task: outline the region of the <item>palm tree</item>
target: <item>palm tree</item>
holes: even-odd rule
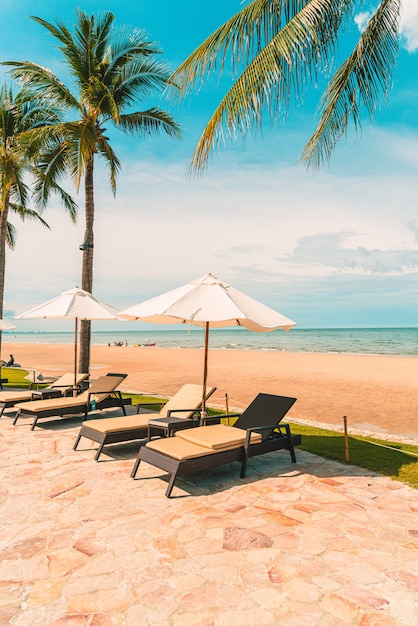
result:
[[[33,97],[24,89],[14,95],[12,89],[5,84],[0,91],[0,319],[3,315],[6,259],[6,247],[15,248],[16,242],[16,229],[8,220],[10,212],[18,215],[22,220],[33,219],[48,227],[40,214],[29,206],[31,195],[27,180],[27,175],[32,175],[34,182],[34,200],[38,210],[42,211],[46,203],[46,197],[52,192],[57,192],[74,221],[76,216],[76,206],[71,198],[55,183],[50,187],[43,185],[45,194],[39,193],[42,174],[36,167],[37,155],[44,145],[40,133],[41,128],[49,127],[59,121],[59,116],[54,109],[46,106],[38,99]],[[1,350],[1,332],[0,334],[0,352]]]
[[[31,18],[47,29],[56,40],[73,82],[73,91],[49,70],[32,62],[6,62],[15,67],[13,73],[38,96],[70,113],[75,113],[77,119],[63,123],[54,129],[57,142],[51,146],[50,153],[44,155],[45,179],[51,181],[67,170],[78,190],[84,177],[85,205],[85,232],[82,247],[82,288],[91,293],[93,289],[93,254],[94,240],[93,231],[95,211],[94,196],[94,177],[95,155],[101,157],[107,165],[112,192],[116,193],[116,180],[120,163],[109,142],[105,127],[109,122],[122,131],[143,136],[152,135],[162,131],[172,137],[180,137],[180,128],[171,116],[157,107],[135,112],[131,110],[136,101],[143,101],[156,90],[161,90],[166,87],[169,76],[166,66],[155,58],[161,52],[156,45],[149,41],[144,32],[137,29],[126,29],[116,30],[113,25],[114,15],[108,11],[94,16],[78,10],[77,19],[72,32],[63,24],[57,21],[53,24],[38,17]],[[82,321],[81,326],[79,371],[89,371],[90,355],[90,321]]]
[[[253,127],[261,126],[264,111],[268,112],[274,122],[286,116],[291,101],[301,99],[309,82],[316,82],[318,76],[329,75],[338,54],[338,43],[359,5],[359,0],[252,0],[237,14],[220,27],[195,50],[172,75],[172,83],[177,85],[180,99],[193,87],[197,87],[213,72],[223,73],[227,61],[233,72],[233,83],[208,122],[195,148],[190,167],[190,173],[197,173],[206,167],[210,152],[220,145],[225,134],[233,139],[237,134],[247,135]],[[319,105],[319,123],[314,133],[305,146],[301,158],[307,167],[317,168],[329,160],[338,141],[346,132],[350,120],[359,128],[363,110],[367,111],[371,119],[382,96],[387,96],[398,49],[400,0],[378,0],[376,9],[370,17],[353,50],[329,80]]]

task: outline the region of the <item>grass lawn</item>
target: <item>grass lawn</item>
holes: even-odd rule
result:
[[[349,463],[378,473],[408,484],[418,490],[418,446],[389,442],[375,438],[353,435],[349,435]],[[302,435],[302,449],[329,459],[345,463],[345,442],[343,433],[297,424],[291,424],[292,433]]]
[[[4,367],[0,369],[1,374],[1,378],[9,380],[8,382],[3,384],[4,389],[7,390],[8,388],[21,389],[30,389],[30,381],[25,378],[29,373],[29,371],[25,369],[21,368],[4,368]],[[37,388],[41,389],[49,385],[47,383],[36,385],[36,389]]]

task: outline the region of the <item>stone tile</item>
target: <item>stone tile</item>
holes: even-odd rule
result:
[[[249,593],[248,595],[258,606],[268,610],[275,610],[279,607],[285,602],[286,598],[285,594],[280,588],[274,587],[264,587]]]
[[[219,581],[220,582],[206,584],[183,595],[182,602],[189,610],[200,610],[215,609],[224,611],[233,608],[238,608],[242,609],[251,608],[255,606],[254,602],[250,599],[249,595],[243,593],[238,587]]]
[[[60,597],[63,589],[66,583],[65,577],[56,579],[37,581],[34,584],[27,600],[27,606],[42,606],[50,603]]]
[[[74,550],[66,549],[60,549],[62,550],[55,551],[48,554],[48,568],[52,577],[61,577],[71,573],[80,567],[85,564],[86,560],[85,556]]]
[[[225,528],[223,547],[226,550],[236,550],[257,549],[261,547],[267,548],[272,546],[273,542],[271,538],[263,533],[253,531],[237,527]]]
[[[258,609],[236,610],[232,612],[226,611],[217,617],[214,623],[217,626],[242,626],[262,626],[277,625],[276,619],[273,613],[263,608]]]
[[[216,620],[214,615],[206,612],[199,612],[199,614],[193,613],[180,613],[173,616],[173,626],[218,626],[218,621]]]

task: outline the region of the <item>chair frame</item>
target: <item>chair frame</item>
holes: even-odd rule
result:
[[[96,409],[101,410],[105,408],[120,407],[125,416],[126,412],[125,406],[132,403],[132,398],[122,398],[121,392],[116,389],[111,391],[95,389],[87,394],[87,399],[80,403],[59,408],[55,407],[50,409],[45,409],[41,412],[33,410],[26,406],[18,409],[12,425],[16,425],[18,419],[22,417],[34,417],[31,427],[33,431],[39,419],[51,417],[62,417],[68,415],[84,414],[84,418],[87,419],[90,409],[91,397],[106,393],[109,395],[101,401],[97,402]],[[112,373],[108,373],[104,376],[116,376],[126,378],[127,374]],[[76,396],[73,400],[77,400]]]
[[[48,387],[40,390],[32,390],[33,383],[30,384],[29,389],[18,390],[16,393],[22,392],[22,396],[25,392],[33,394],[30,400],[26,400],[23,398],[10,400],[0,401],[0,418],[2,417],[5,409],[13,407],[17,404],[27,401],[33,401],[39,399],[46,399],[54,397],[64,396],[66,391],[72,388],[68,385],[55,385],[53,381]],[[82,384],[86,382],[87,374],[86,374],[84,379],[80,383],[78,389],[82,390]]]
[[[97,462],[105,445],[119,443],[128,442],[148,438],[154,435],[160,435],[163,428],[156,426],[154,428],[147,426],[140,426],[134,429],[115,431],[110,433],[105,433],[91,427],[87,424],[83,424],[80,429],[79,433],[73,446],[73,450],[76,450],[82,437],[89,439],[99,444],[94,459]],[[167,418],[170,418],[171,414],[184,413],[189,413],[192,417],[182,419],[177,429],[189,427],[199,424],[199,420],[194,418],[194,414],[200,411],[200,406],[194,409],[186,408],[176,408],[168,411]],[[139,403],[136,414],[139,414],[142,407],[158,406],[162,407],[170,401],[168,399],[156,402]],[[150,411],[150,420],[164,422],[165,418],[159,418],[157,413]],[[207,392],[206,401],[216,390],[215,386],[208,394]],[[174,423],[171,428],[168,429],[170,434],[176,430]]]
[[[237,461],[241,463],[240,477],[245,478],[249,458],[277,450],[285,449],[289,451],[292,463],[296,463],[295,446],[301,444],[301,435],[292,435],[289,424],[278,424],[297,399],[294,398],[279,397],[289,401],[289,405],[275,424],[251,427],[245,428],[246,436],[244,445],[231,449],[208,454],[189,459],[179,460],[145,446],[141,446],[130,477],[135,478],[141,461],[144,461],[168,473],[170,477],[165,494],[169,498],[177,477],[198,472],[218,466]],[[250,443],[251,433],[261,433],[263,440],[259,443]],[[269,394],[259,394],[253,402],[260,396],[265,396]],[[230,414],[223,417],[231,417],[237,414]],[[242,416],[246,415],[244,410]]]
[[[117,431],[110,433],[104,433],[88,426],[88,424],[83,424],[77,437],[72,450],[76,450],[82,437],[89,439],[99,444],[95,455],[94,460],[98,461],[105,445],[132,441],[144,439],[149,436],[149,426],[142,426],[135,429]],[[152,434],[158,434],[162,431],[156,428],[152,430]],[[195,421],[191,418],[191,423],[188,427],[192,426]],[[177,413],[181,411],[177,408],[174,412]],[[191,409],[186,409],[184,410],[190,413]]]

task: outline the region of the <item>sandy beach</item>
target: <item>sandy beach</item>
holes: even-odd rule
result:
[[[228,394],[230,408],[238,409],[246,406],[259,391],[296,397],[297,401],[290,414],[292,418],[339,426],[343,425],[343,416],[347,415],[349,428],[390,435],[418,438],[418,395],[417,391],[418,371],[418,358],[401,357],[229,350],[209,350],[209,383],[218,387],[210,402],[214,405],[225,406],[225,394]],[[94,378],[109,371],[123,372],[129,374],[122,389],[132,391],[171,396],[185,382],[200,383],[203,369],[203,349],[143,348],[93,345],[91,353],[91,374]],[[28,344],[3,342],[2,354],[14,354],[15,360],[23,366],[38,369],[44,376],[57,375],[73,369],[73,346],[60,344]]]

